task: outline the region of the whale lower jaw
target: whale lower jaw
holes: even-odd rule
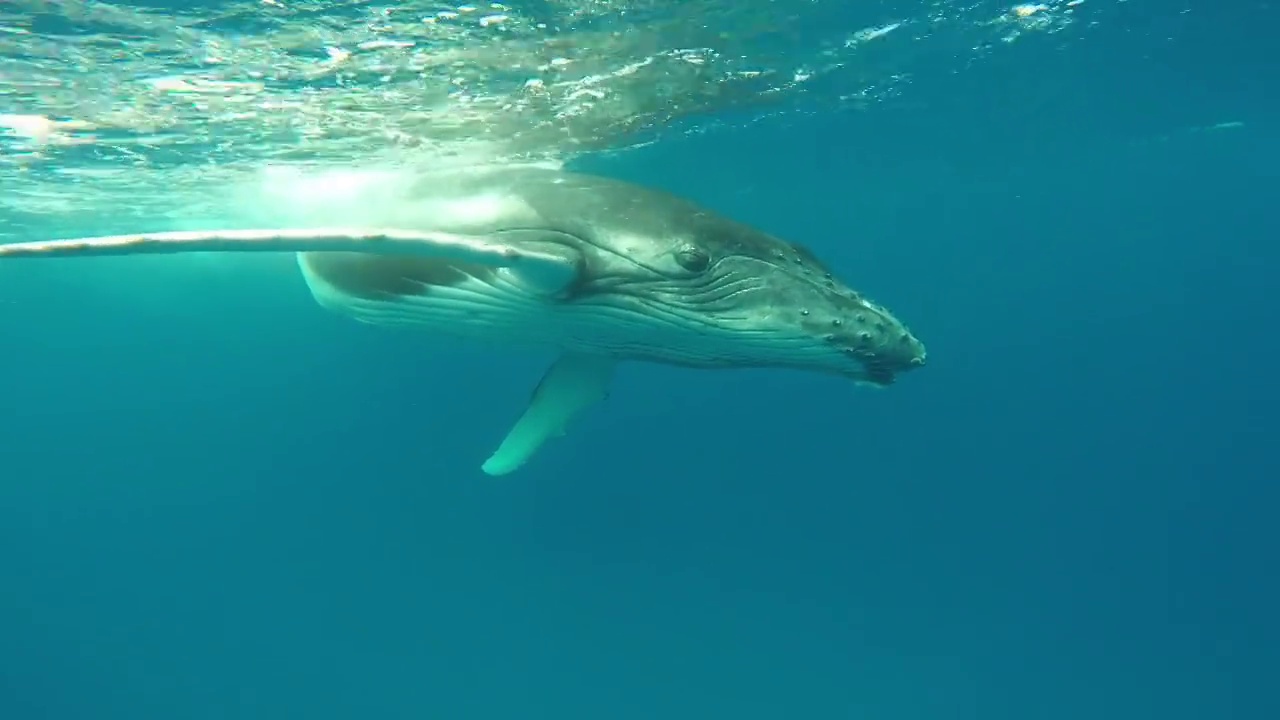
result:
[[[372,325],[414,327],[449,336],[489,344],[539,346],[568,351],[697,368],[754,367],[814,367],[822,350],[800,338],[789,341],[761,332],[719,329],[707,324],[685,321],[673,312],[644,313],[604,297],[566,302],[540,296],[501,274],[483,281],[473,278],[448,286],[431,286],[418,295],[391,295],[375,298],[354,296],[335,287],[301,261],[299,266],[315,301],[326,310]]]

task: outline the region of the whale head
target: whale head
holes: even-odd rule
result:
[[[924,366],[927,354],[923,343],[893,314],[845,284],[810,251],[722,217],[702,211],[639,234],[631,222],[627,232],[608,234],[587,244],[585,282],[574,301],[611,306],[618,325],[652,325],[656,331],[636,335],[658,338],[657,342],[615,349],[615,353],[671,364],[708,367],[781,367],[839,375],[879,386],[890,385],[899,374]]]

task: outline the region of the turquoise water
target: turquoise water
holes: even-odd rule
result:
[[[754,110],[737,109],[716,132],[673,135],[628,153],[579,157],[573,166],[668,189],[812,248],[853,285],[892,308],[929,345],[930,365],[880,392],[828,378],[767,371],[697,372],[640,364],[621,368],[610,397],[517,474],[490,479],[478,467],[525,401],[551,357],[357,325],[316,308],[285,260],[201,265],[125,258],[0,265],[0,438],[0,720],[232,718],[1222,718],[1280,718],[1272,683],[1280,665],[1275,515],[1279,461],[1270,360],[1277,354],[1275,204],[1280,146],[1271,15],[1259,3],[1130,2],[1081,36],[1047,35],[977,62],[922,66],[900,93],[861,110],[798,112],[747,122]],[[32,237],[120,230],[111,213],[72,221],[17,209],[0,223]]]

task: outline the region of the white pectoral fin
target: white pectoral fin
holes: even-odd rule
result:
[[[498,448],[481,468],[489,475],[503,475],[518,469],[549,439],[563,434],[568,424],[583,411],[606,397],[617,359],[604,356],[567,353],[556,360],[547,371],[535,390],[525,411]]]
[[[578,273],[577,258],[570,251],[545,244],[534,246],[517,242],[507,242],[500,238],[393,228],[319,227],[315,228],[229,229],[143,233],[0,244],[0,261],[15,258],[57,258],[154,254],[268,252],[343,252],[411,256],[457,261],[508,269],[534,286],[554,293],[573,283]]]

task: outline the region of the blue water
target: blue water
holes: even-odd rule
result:
[[[930,365],[881,393],[832,379],[777,372],[697,372],[634,364],[620,371],[611,398],[514,476],[489,479],[477,467],[519,411],[550,357],[494,353],[430,337],[361,326],[313,307],[302,286],[220,274],[194,275],[159,306],[77,285],[54,263],[31,263],[0,292],[0,693],[0,719],[349,718],[951,718],[995,719],[1280,718],[1276,507],[1280,504],[1274,360],[1280,352],[1275,201],[1280,184],[1280,124],[1271,41],[1229,9],[1198,8],[1194,34],[1172,3],[1150,3],[1151,21],[1101,31],[1064,52],[1047,43],[954,76],[919,82],[900,100],[860,113],[781,119],[583,163],[588,169],[669,189],[817,250],[848,282],[893,309],[930,347]],[[110,260],[77,266],[100,280],[131,262]]]

